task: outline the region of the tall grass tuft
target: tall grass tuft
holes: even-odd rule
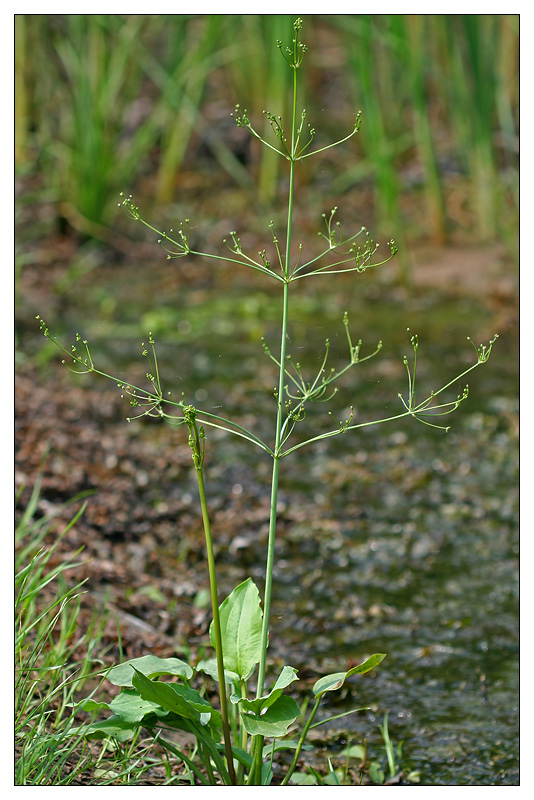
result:
[[[431,99],[436,83],[431,54],[427,45],[431,35],[432,22],[427,15],[396,15],[394,25],[398,40],[403,67],[407,73],[412,101],[412,121],[415,146],[423,174],[423,183],[427,220],[427,228],[434,243],[440,245],[445,244],[448,238],[448,229],[444,197],[444,191],[441,179],[435,141],[436,137],[431,115],[434,105]]]
[[[157,89],[158,98],[152,115],[157,119],[159,132],[159,145],[156,196],[158,203],[166,204],[175,200],[176,179],[185,156],[193,131],[198,127],[208,77],[218,63],[220,34],[220,20],[218,15],[209,15],[202,20],[178,15],[168,15],[166,28],[158,32],[157,40],[162,42],[161,53],[149,42],[144,42],[140,59],[144,71]]]
[[[501,222],[506,205],[513,211],[506,218],[514,220],[517,211],[518,15],[471,15],[335,15],[331,24],[344,30],[344,44],[355,103],[365,109],[361,135],[364,164],[346,172],[337,182],[337,191],[342,190],[371,175],[375,200],[375,225],[380,229],[389,222],[398,225],[406,195],[422,189],[421,215],[411,234],[430,237],[436,244],[447,242],[452,225],[447,202],[449,178],[461,176],[469,206],[459,225],[483,241],[504,234]]]
[[[395,131],[392,110],[398,103],[393,104],[383,95],[390,92],[397,82],[395,74],[395,60],[392,56],[390,38],[387,31],[378,26],[372,15],[352,15],[347,19],[342,20],[351,87],[356,107],[366,109],[362,127],[361,138],[366,170],[371,173],[374,189],[374,209],[375,225],[382,236],[386,230],[395,230],[400,253],[398,261],[400,277],[405,283],[410,281],[410,267],[403,233],[405,226],[401,221],[400,183],[397,171],[392,168],[400,148],[405,146],[405,139]],[[347,175],[344,182],[349,183],[357,179],[358,173]]]
[[[498,160],[502,145],[514,147],[514,114],[509,103],[503,100],[502,82],[498,74],[499,60],[498,55],[503,49],[507,56],[506,73],[517,64],[517,52],[514,48],[511,35],[515,15],[446,15],[444,22],[445,30],[445,43],[451,80],[447,82],[449,108],[458,144],[458,153],[463,159],[463,168],[471,177],[471,207],[479,237],[490,240],[499,226],[500,208],[502,204],[502,187],[498,173]],[[500,128],[504,123],[506,133],[503,138]]]
[[[15,586],[15,785],[68,785],[76,782],[90,763],[92,758],[84,739],[85,728],[74,721],[70,706],[76,693],[83,685],[96,662],[105,616],[101,609],[98,622],[95,618],[85,633],[79,627],[83,581],[70,586],[67,577],[70,570],[78,566],[79,550],[70,561],[58,561],[58,550],[61,540],[78,520],[86,506],[82,504],[60,536],[48,544],[55,513],[39,516],[38,505],[41,484],[38,480],[16,530]]]
[[[101,223],[110,216],[110,196],[116,187],[152,146],[157,131],[154,119],[150,117],[129,127],[127,115],[140,89],[141,75],[136,58],[131,56],[138,51],[141,30],[145,23],[142,17],[132,16],[123,19],[117,15],[67,15],[52,36],[55,50],[59,59],[58,72],[61,103],[58,124],[59,141],[53,147],[63,213],[76,227],[91,230],[91,223]]]

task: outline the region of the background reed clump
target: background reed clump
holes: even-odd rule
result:
[[[275,154],[250,146],[233,128],[224,111],[243,95],[275,108],[285,95],[285,76],[269,45],[291,28],[290,15],[93,15],[16,15],[16,160],[20,191],[19,208],[47,204],[47,224],[106,239],[116,214],[116,195],[127,185],[140,196],[156,197],[159,204],[174,203],[189,182],[197,158],[207,159],[254,203],[265,203],[277,196],[278,166]],[[441,244],[458,235],[482,241],[503,240],[513,249],[518,199],[518,15],[398,15],[310,15],[308,25],[315,52],[307,75],[309,105],[325,137],[330,133],[328,107],[332,98],[351,115],[354,107],[364,110],[362,132],[350,153],[332,155],[318,179],[331,195],[362,193],[373,217],[367,221],[381,235],[393,228],[410,240],[424,239]],[[243,162],[254,167],[256,180],[252,182]],[[404,277],[410,277],[405,256]]]

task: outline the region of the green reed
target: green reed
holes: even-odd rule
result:
[[[405,197],[422,190],[424,198],[419,211],[420,221],[412,225],[412,236],[430,235],[435,243],[444,243],[455,226],[475,234],[480,239],[491,239],[504,233],[502,215],[506,209],[508,221],[516,214],[518,83],[518,15],[337,15],[332,17],[333,24],[345,31],[347,60],[353,97],[366,110],[367,130],[362,139],[364,162],[348,169],[336,179],[335,188],[341,192],[369,175],[374,176],[375,219],[379,225],[388,220],[395,224],[402,219]],[[466,201],[464,215],[460,220],[449,199],[450,188],[457,185],[460,178]],[[415,155],[419,176],[410,177]],[[408,263],[402,276],[410,276]]]
[[[503,206],[504,185],[499,179],[499,162],[516,149],[513,116],[509,103],[510,93],[506,93],[508,100],[504,100],[503,77],[518,64],[517,38],[512,45],[515,15],[469,15],[446,15],[444,40],[452,79],[448,85],[450,113],[464,167],[471,177],[470,206],[478,235],[484,239],[491,239],[500,226],[500,216]],[[508,60],[506,66],[501,62],[503,48]]]
[[[141,77],[131,54],[138,49],[143,21],[136,15],[124,20],[106,15],[67,15],[64,20],[65,31],[55,30],[52,39],[59,68],[64,79],[60,83],[63,105],[57,122],[59,135],[54,154],[58,171],[63,215],[76,227],[85,227],[91,233],[91,224],[103,222],[109,212],[109,197],[117,180],[121,180],[138,162],[139,157],[154,140],[156,130],[153,119],[148,119],[132,133],[127,150],[120,148],[125,109],[139,89]],[[52,132],[56,123],[52,118],[49,123]]]
[[[137,15],[75,14],[55,16],[24,17],[17,27],[22,37],[17,53],[26,72],[26,94],[32,94],[31,113],[36,120],[35,142],[38,166],[55,192],[59,213],[76,229],[88,235],[107,240],[105,228],[112,216],[114,204],[110,200],[158,147],[159,171],[157,194],[163,203],[171,199],[174,182],[196,123],[207,78],[216,62],[218,26],[207,17],[203,20],[180,14],[178,19]],[[135,102],[148,84],[149,113],[136,111]],[[28,132],[21,128],[18,139],[21,150]],[[25,109],[20,99],[18,106],[20,116]],[[32,46],[32,61],[26,55]]]
[[[208,15],[205,20],[183,19],[180,24],[169,17],[165,46],[162,54],[156,53],[154,45],[144,44],[139,59],[143,70],[160,92],[153,115],[158,119],[158,128],[161,132],[157,177],[156,198],[159,203],[169,204],[174,198],[176,180],[187,151],[192,134],[198,126],[208,77],[217,66],[220,59],[225,60],[232,54],[223,54],[218,46],[220,38],[220,21],[216,15]]]
[[[57,214],[86,235],[108,239],[114,208],[111,199],[138,169],[156,179],[155,200],[167,204],[175,197],[184,160],[196,157],[191,137],[205,146],[237,185],[261,203],[272,202],[277,192],[280,162],[269,148],[253,148],[251,159],[256,175],[253,183],[229,142],[214,130],[205,113],[209,90],[222,86],[229,96],[250,96],[249,110],[256,116],[264,102],[282,110],[289,75],[267,45],[274,38],[284,38],[288,15],[102,15],[15,15],[16,99],[15,151],[18,170],[41,176],[57,207]],[[366,108],[366,131],[361,140],[361,161],[338,172],[331,189],[337,194],[372,176],[375,227],[380,235],[391,226],[397,230],[402,278],[410,279],[408,252],[402,239],[407,198],[423,194],[408,233],[443,243],[456,225],[484,239],[507,234],[517,215],[518,55],[518,15],[311,15],[309,25],[313,37],[333,36],[343,81],[348,82],[356,107]],[[449,195],[460,175],[467,208],[460,219]],[[328,66],[310,65],[313,83],[328,85],[331,79]],[[419,177],[410,178],[414,163]]]
[[[319,247],[313,257],[304,257],[305,248],[295,237],[293,217],[297,200],[296,171],[305,158],[321,159],[326,151],[353,138],[360,130],[361,114],[356,112],[352,128],[332,144],[315,147],[315,133],[301,100],[300,73],[307,49],[301,40],[302,20],[296,19],[291,46],[276,42],[289,73],[291,86],[289,119],[267,110],[263,114],[271,134],[267,139],[246,108],[237,105],[233,115],[236,124],[280,159],[287,172],[286,226],[280,233],[270,221],[270,245],[252,256],[243,249],[239,233],[233,230],[223,242],[226,250],[222,256],[193,248],[188,218],[175,230],[161,231],[145,220],[131,196],[123,196],[120,204],[129,217],[155,233],[169,260],[198,257],[252,270],[279,285],[280,320],[278,346],[274,353],[264,340],[263,351],[278,369],[272,439],[267,441],[237,422],[193,406],[184,395],[178,400],[162,384],[154,338],[150,333],[142,353],[147,363],[147,388],[141,388],[103,372],[93,362],[88,342],[79,335],[69,352],[50,333],[45,322],[38,316],[43,334],[62,350],[75,372],[91,372],[115,381],[132,410],[131,419],[148,416],[186,427],[197,479],[204,530],[213,618],[209,635],[216,657],[191,665],[177,658],[162,659],[149,655],[115,666],[104,675],[123,691],[108,704],[88,699],[79,707],[88,712],[112,711],[112,717],[92,724],[89,734],[92,738],[114,737],[126,742],[142,726],[155,734],[159,742],[182,761],[201,784],[268,785],[273,779],[273,755],[279,747],[295,751],[281,782],[286,786],[295,770],[309,730],[319,724],[315,720],[325,693],[339,690],[351,676],[375,669],[386,655],[374,653],[355,667],[319,678],[313,687],[311,710],[305,716],[294,699],[284,691],[298,678],[296,668],[284,664],[273,684],[267,674],[279,488],[282,460],[308,444],[375,425],[407,417],[446,432],[442,417],[451,414],[468,396],[468,387],[450,397],[451,387],[488,360],[495,340],[476,348],[474,364],[435,390],[421,392],[418,383],[419,340],[416,334],[410,334],[411,357],[404,356],[408,390],[399,394],[399,411],[384,419],[361,419],[352,407],[344,420],[330,412],[333,427],[327,432],[296,437],[312,403],[327,403],[335,396],[340,378],[380,353],[382,342],[368,348],[352,334],[348,312],[342,318],[347,354],[345,366],[330,366],[328,338],[319,369],[310,371],[289,353],[290,297],[303,280],[348,273],[359,274],[389,262],[398,252],[393,240],[388,241],[383,258],[378,255],[379,245],[364,227],[347,236],[337,218],[337,207],[322,215],[322,228],[318,233]],[[272,460],[270,515],[263,599],[251,578],[246,578],[220,603],[204,473],[207,433],[213,427],[247,440]],[[197,673],[207,673],[219,686],[219,709],[191,686]],[[196,740],[195,752],[178,750],[159,734],[166,729],[188,731]],[[175,677],[174,683],[158,680],[162,674]]]

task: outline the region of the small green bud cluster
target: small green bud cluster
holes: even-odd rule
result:
[[[161,233],[162,238],[158,239],[158,244],[160,244],[167,253],[167,259],[178,258],[189,254],[191,250],[190,245],[190,234],[189,219],[185,219],[185,223],[186,229],[184,233],[183,224],[181,224],[177,233],[178,237],[178,241],[168,236],[166,232]],[[177,251],[171,248],[169,245],[175,245],[178,249]],[[171,227],[170,233],[174,235],[174,231]]]
[[[326,226],[327,232],[326,234],[321,231],[318,232],[318,236],[326,240],[330,249],[334,249],[340,245],[343,241],[343,236],[341,226],[338,220],[335,223],[335,228],[332,227],[334,217],[339,207],[335,206],[331,211],[329,218],[328,219],[326,213],[321,214]]]
[[[350,406],[348,418],[344,421],[338,422],[335,418],[331,411],[329,415],[332,419],[339,429],[340,433],[346,432],[351,424],[355,414],[354,406]]]
[[[223,239],[223,244],[232,252],[239,255],[243,253],[241,245],[241,240],[236,231],[233,230],[229,232],[232,241],[229,245],[227,238]]]
[[[284,402],[284,406],[286,411],[287,416],[293,421],[291,422],[296,422],[304,420],[306,416],[305,408],[303,404],[299,403],[295,410],[293,407],[293,399],[301,399],[288,397],[290,398]]]
[[[260,251],[259,250],[258,254],[264,266],[268,269],[270,269],[271,265],[271,263],[267,256],[266,250],[264,249]]]
[[[302,19],[297,18],[293,25],[295,33],[295,36],[292,41],[293,47],[286,47],[285,53],[282,48],[283,46],[281,41],[277,39],[277,46],[290,67],[296,69],[300,67],[304,56],[307,50],[307,46],[299,41],[300,32],[302,28]]]
[[[118,204],[130,218],[139,221],[151,230],[157,233],[161,237],[157,242],[166,250],[168,259],[180,257],[186,255],[190,252],[190,234],[189,219],[185,219],[185,232],[183,223],[177,233],[178,240],[174,239],[165,232],[161,232],[145,221],[141,216],[140,211],[138,206],[134,204],[132,195],[125,197],[123,191],[119,194],[124,199]],[[174,235],[172,227],[169,232]],[[172,246],[178,248],[175,251]]]
[[[248,116],[248,112],[246,108],[241,111],[240,103],[235,105],[235,111],[230,114],[234,119],[238,127],[246,128],[250,126],[250,120]]]
[[[467,337],[468,341],[470,341],[474,348],[477,355],[479,365],[480,364],[484,363],[489,359],[493,345],[498,337],[496,333],[487,346],[480,344],[478,349],[474,344],[470,337]]]
[[[46,338],[50,338],[49,330],[44,321],[40,316],[41,315],[36,315],[36,319],[39,323],[40,329],[43,334]]]
[[[140,218],[139,208],[133,202],[133,198],[131,194],[126,198],[122,191],[119,196],[124,199],[118,205],[119,208],[122,208],[129,217],[135,220],[139,220]]]
[[[404,355],[403,362],[407,370],[408,382],[408,398],[406,402],[400,392],[398,396],[407,412],[415,419],[431,427],[438,428],[447,432],[449,427],[438,425],[423,418],[433,418],[450,414],[469,396],[469,388],[467,384],[461,394],[457,396],[456,400],[439,403],[435,402],[439,395],[450,387],[453,383],[461,378],[480,364],[485,362],[489,358],[492,347],[498,336],[494,337],[487,346],[481,344],[478,349],[473,345],[477,354],[478,362],[466,370],[459,376],[445,385],[437,391],[432,390],[427,398],[417,403],[415,401],[415,392],[417,361],[417,353],[419,346],[418,335],[410,335],[410,341],[414,355],[412,368],[410,368],[408,357]],[[470,337],[466,338],[471,341]]]
[[[268,111],[264,110],[262,114],[265,114],[268,121],[274,133],[276,138],[283,144],[287,143],[287,138],[281,124],[281,115],[276,116]]]
[[[360,273],[365,271],[371,265],[370,262],[372,257],[378,249],[379,245],[370,235],[368,231],[364,228],[360,231],[365,233],[366,240],[363,246],[354,242],[350,247],[355,263],[355,270]]]
[[[71,358],[72,365],[81,367],[82,369],[70,370],[78,374],[82,374],[95,371],[87,340],[82,340],[78,332],[75,336],[76,342],[83,344],[85,351],[85,355],[79,355],[78,350],[75,344],[71,345],[70,353],[50,334],[46,324],[40,315],[36,315],[36,319],[38,320],[41,332],[62,351]],[[61,363],[66,364],[66,360],[64,358]]]

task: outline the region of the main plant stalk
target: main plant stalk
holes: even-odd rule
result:
[[[266,654],[268,645],[269,617],[270,612],[276,528],[276,518],[280,460],[281,453],[285,382],[285,367],[287,355],[287,336],[289,301],[289,284],[294,185],[297,95],[297,80],[296,69],[294,69],[294,79],[291,150],[290,165],[286,249],[284,261],[284,273],[282,319],[281,330],[279,380],[277,398],[277,411],[272,474],[269,534],[266,568],[266,576],[260,662],[258,675],[257,698],[262,696],[264,688],[266,661]]]
[[[294,192],[297,98],[297,69],[294,69],[291,149],[290,164],[286,244],[284,263],[284,274],[280,353],[280,361],[277,400],[277,411],[271,486],[271,499],[264,600],[260,659],[258,671],[257,698],[262,697],[264,690],[266,664],[269,635],[269,626],[276,531],[279,475],[282,441],[285,383],[285,369],[287,354],[287,330],[288,326],[290,262]],[[254,766],[251,772],[255,777],[255,782],[261,784],[261,773],[263,742],[262,735],[254,738]]]

